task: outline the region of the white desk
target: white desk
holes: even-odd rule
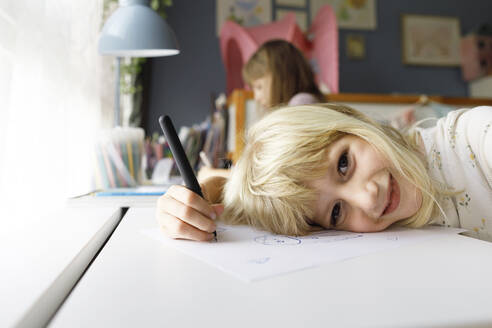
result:
[[[69,293],[74,285],[117,225],[121,217],[121,210],[116,207],[106,207],[76,208],[68,207],[43,216],[42,220],[29,225],[16,233],[11,232],[0,239],[0,327],[37,327],[44,326],[53,315]]]
[[[475,326],[486,327],[492,325],[492,244],[464,236],[450,235],[438,239],[289,274],[253,283],[245,283],[202,262],[162,245],[140,233],[141,229],[156,227],[153,208],[139,208],[129,210],[105,246],[51,322],[51,327],[298,327],[344,327],[349,326],[400,327],[442,327]]]
[[[79,197],[68,199],[68,205],[76,207],[114,207],[118,208],[123,207],[155,207],[157,200],[160,196],[112,196],[98,197],[91,195],[85,195]]]

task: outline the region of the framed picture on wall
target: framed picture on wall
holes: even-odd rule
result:
[[[348,58],[351,59],[357,60],[361,60],[365,58],[365,41],[364,36],[360,35],[356,35],[350,34],[346,36],[346,53]]]
[[[402,60],[404,64],[413,65],[448,66],[460,66],[460,26],[458,17],[431,16],[425,15],[413,15],[405,14],[401,16],[402,30]]]
[[[311,21],[315,18],[318,11],[323,5],[330,5],[333,9],[337,19],[337,24],[340,29],[367,30],[375,30],[377,26],[376,4],[376,0],[349,0],[351,1],[343,0],[311,0],[310,5]]]
[[[272,18],[272,7],[271,0],[216,0],[216,30],[217,36],[219,36],[222,25],[226,20],[231,20],[245,27],[250,27],[271,22]]]
[[[305,8],[306,6],[306,0],[275,0],[275,4],[278,6],[287,6],[294,7]]]

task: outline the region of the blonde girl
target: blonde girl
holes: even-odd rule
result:
[[[250,129],[245,150],[228,180],[215,178],[205,182],[206,198],[212,202],[223,202],[225,210],[219,205],[212,206],[183,187],[176,186],[160,199],[156,217],[163,230],[172,237],[200,240],[209,240],[215,224],[211,219],[219,215],[224,222],[232,224],[246,224],[280,234],[302,235],[319,228],[335,229],[359,232],[381,231],[394,224],[417,227],[432,223],[467,228],[473,236],[487,240],[492,240],[492,107],[481,107],[454,111],[437,121],[436,127],[426,129],[414,129],[412,133],[403,135],[391,128],[378,124],[352,108],[339,105],[328,104],[287,107],[270,113]]]

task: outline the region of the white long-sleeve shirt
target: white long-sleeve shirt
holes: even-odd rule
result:
[[[468,235],[481,239],[492,241],[492,107],[486,106],[481,106],[471,109],[462,109],[451,112],[446,116],[438,120],[434,127],[425,129],[418,128],[424,145],[430,173],[432,177],[454,191],[460,191],[456,195],[444,198],[440,203],[446,214],[434,219],[435,223],[448,226],[459,227],[469,230]]]

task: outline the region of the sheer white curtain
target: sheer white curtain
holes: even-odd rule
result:
[[[89,191],[91,187],[92,149],[93,139],[96,133],[104,124],[103,118],[111,114],[111,109],[102,105],[101,95],[113,87],[102,84],[103,68],[103,59],[96,50],[103,9],[102,0],[75,1],[71,0],[0,0],[0,220],[7,224],[16,224],[34,219],[46,212],[60,206],[68,196]],[[108,114],[103,115],[103,108],[107,108]]]

